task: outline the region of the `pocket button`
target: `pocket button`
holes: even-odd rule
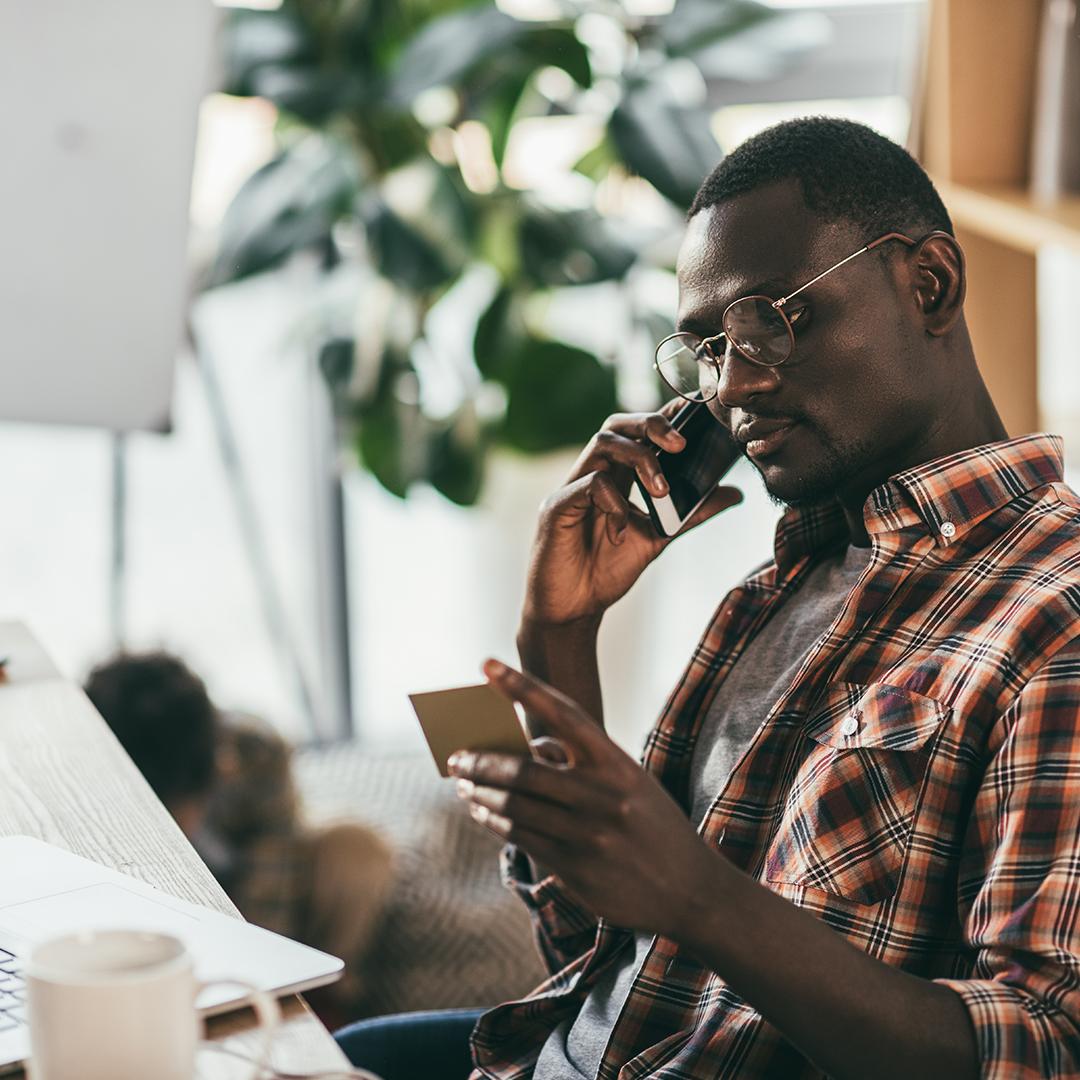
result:
[[[854,734],[858,728],[858,721],[851,717],[847,717],[839,724],[839,731],[843,736],[848,737]]]

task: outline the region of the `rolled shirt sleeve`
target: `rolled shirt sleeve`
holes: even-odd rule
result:
[[[997,743],[973,807],[960,864],[959,912],[972,966],[969,978],[938,980],[962,996],[975,1030],[984,1080],[1027,1080],[1080,1075],[1080,784],[1080,644],[1073,642],[1060,651],[1030,680],[1001,719],[992,737]]]
[[[554,974],[580,958],[592,949],[595,943],[598,924],[598,917],[563,886],[557,877],[550,875],[538,882],[533,881],[532,866],[527,855],[514,845],[507,845],[501,853],[500,868],[503,882],[523,900],[530,916],[539,948],[549,971]]]

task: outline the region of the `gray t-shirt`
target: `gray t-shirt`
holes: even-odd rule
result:
[[[691,762],[692,805],[690,819],[699,825],[773,705],[790,685],[811,650],[832,625],[850,591],[870,561],[870,548],[849,547],[846,552],[815,567],[796,594],[775,614],[745,650],[718,691],[703,722]],[[585,1000],[576,1018],[563,1021],[550,1035],[541,1050],[534,1072],[534,1080],[593,1080],[607,1042],[654,937],[638,933],[630,949],[602,975]]]

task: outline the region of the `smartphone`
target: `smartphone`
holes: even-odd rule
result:
[[[741,448],[730,432],[712,413],[703,401],[689,401],[672,419],[672,424],[686,438],[686,446],[676,454],[657,448],[656,456],[669,486],[669,494],[659,498],[650,494],[637,479],[637,485],[654,526],[663,536],[674,537],[740,456]]]

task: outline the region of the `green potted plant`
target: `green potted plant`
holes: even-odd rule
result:
[[[533,316],[538,296],[621,278],[648,259],[671,267],[671,244],[656,254],[656,239],[678,233],[679,214],[722,153],[710,131],[699,62],[748,34],[761,39],[760,27],[787,16],[750,0],[679,0],[664,14],[635,14],[621,3],[565,1],[540,20],[518,19],[492,3],[464,4],[457,0],[285,0],[276,11],[233,10],[225,25],[225,92],[266,97],[279,109],[279,155],[248,179],[224,216],[218,250],[203,283],[209,289],[274,268],[302,250],[315,251],[328,274],[345,261],[359,263],[356,328],[347,332],[318,330],[313,341],[348,438],[354,440],[362,462],[387,489],[403,497],[412,483],[425,479],[452,501],[467,505],[479,497],[487,451],[500,444],[530,454],[583,443],[618,403],[619,389],[612,361],[553,336]],[[507,151],[518,124],[549,115],[592,118],[596,138],[574,167],[592,183],[648,182],[671,207],[668,222],[649,228],[607,217],[590,204],[555,204],[507,182]],[[490,292],[477,320],[469,371],[458,371],[459,393],[450,410],[426,409],[417,348],[424,346],[433,307],[478,267],[485,268]],[[653,337],[668,332],[662,316],[644,307],[629,313]]]

